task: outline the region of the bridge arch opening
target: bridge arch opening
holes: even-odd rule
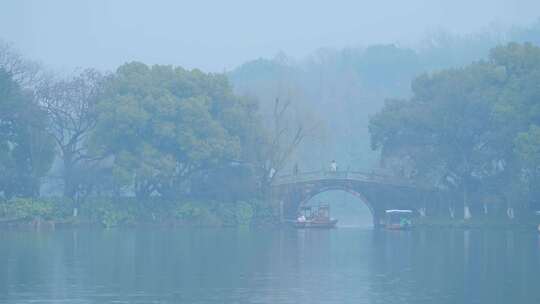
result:
[[[321,203],[329,203],[331,207],[331,216],[339,220],[338,225],[342,227],[373,227],[374,223],[374,212],[371,203],[360,193],[350,189],[338,187],[319,188],[318,190],[311,193],[299,204],[299,208],[302,206],[316,206]]]

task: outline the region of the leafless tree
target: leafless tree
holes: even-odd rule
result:
[[[89,154],[85,144],[88,137],[97,124],[97,102],[103,88],[105,77],[98,71],[91,69],[86,69],[79,74],[69,79],[58,80],[51,77],[41,83],[37,91],[40,103],[46,111],[49,117],[49,128],[58,148],[63,165],[64,196],[75,199],[80,188],[78,174],[81,164],[97,160]]]
[[[34,90],[39,83],[43,80],[47,73],[39,63],[34,61],[31,61],[23,57],[20,52],[10,45],[10,44],[0,40],[0,68],[10,73],[14,80],[18,82],[23,87],[26,89]]]
[[[269,144],[267,156],[266,177],[267,181],[271,182],[274,177],[281,171],[304,140],[309,137],[316,135],[319,125],[316,121],[311,123],[298,119],[294,119],[291,114],[292,101],[288,99],[283,102],[277,97],[274,103],[271,122],[272,126],[270,127],[271,133],[269,136]]]

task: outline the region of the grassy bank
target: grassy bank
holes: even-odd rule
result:
[[[75,206],[70,200],[59,198],[46,198],[40,199],[18,198],[0,202],[0,225],[7,226],[16,226],[33,225],[37,222],[52,225],[97,225],[106,227],[144,225],[220,227],[227,226],[250,226],[273,225],[278,223],[279,217],[278,209],[262,201],[255,200],[248,202],[241,201],[233,202],[199,201],[194,200],[172,201],[157,199],[142,201],[131,198],[94,198],[88,199],[77,207],[78,214],[75,218],[72,213]]]
[[[540,217],[536,218],[533,216],[510,219],[507,217],[500,217],[478,216],[467,220],[463,219],[444,217],[424,217],[415,219],[415,226],[422,228],[445,228],[468,229],[523,229],[527,230],[536,229],[540,223]]]

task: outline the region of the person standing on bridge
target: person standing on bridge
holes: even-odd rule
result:
[[[293,175],[296,175],[294,176],[298,175],[299,171],[298,163],[295,163],[294,167],[293,168]]]
[[[337,164],[335,160],[332,160],[330,166],[330,171],[333,172],[337,172]]]
[[[272,180],[276,172],[276,170],[272,167],[269,172],[268,176],[269,180]]]

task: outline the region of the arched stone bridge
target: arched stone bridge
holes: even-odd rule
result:
[[[441,198],[440,192],[436,189],[394,177],[370,173],[346,171],[318,171],[302,173],[294,175],[276,176],[272,184],[272,193],[274,201],[279,201],[282,206],[282,216],[285,221],[295,220],[300,207],[316,195],[323,192],[333,190],[342,190],[353,194],[368,206],[373,216],[374,225],[377,226],[383,223],[385,210],[394,209],[410,209],[418,213],[424,212],[429,204],[438,202]]]

